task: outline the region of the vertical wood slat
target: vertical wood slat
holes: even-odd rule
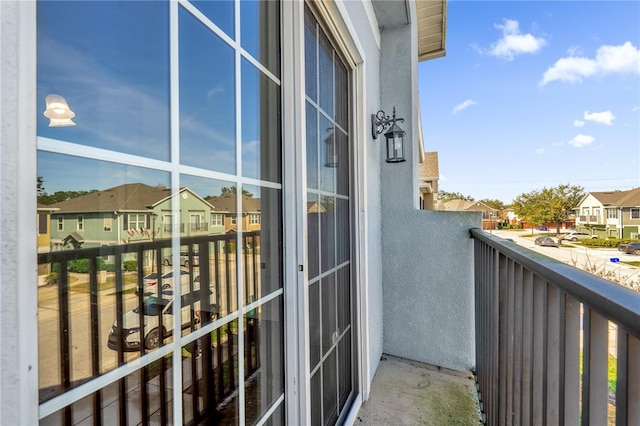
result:
[[[559,424],[560,420],[560,407],[561,403],[560,381],[562,380],[560,376],[560,370],[561,354],[564,350],[563,345],[563,336],[561,332],[563,325],[562,320],[564,312],[564,307],[561,303],[563,299],[560,289],[555,286],[549,286],[547,290],[547,329],[546,333],[547,351],[546,358],[547,366],[546,383],[547,387],[546,394],[546,424],[551,425]]]
[[[529,271],[525,270],[523,274],[523,312],[522,353],[522,391],[521,400],[522,414],[521,416],[523,425],[529,425],[531,421],[532,399],[532,370],[533,348],[533,274]]]
[[[640,395],[640,340],[633,336],[629,335],[628,339],[627,374],[627,407],[627,425],[640,425]]]
[[[505,424],[508,426],[513,426],[513,398],[514,400],[513,387],[514,353],[514,308],[515,306],[513,282],[514,278],[514,265],[512,259],[506,259],[507,272],[505,285],[506,287],[506,322],[507,342],[505,342],[507,348],[506,355],[506,384],[504,391],[506,394],[506,404],[505,408],[506,416],[506,420]]]
[[[567,294],[565,297],[565,338],[564,351],[565,355],[564,366],[564,425],[577,425],[580,421],[580,363],[579,359],[580,351],[580,304],[577,300]]]
[[[545,335],[547,327],[546,296],[547,296],[547,283],[537,276],[534,276],[533,283],[533,346],[532,350],[533,354],[532,365],[532,409],[531,424],[536,425],[542,425],[544,421],[544,416],[546,401],[546,391],[545,384],[546,380]]]
[[[498,418],[499,425],[505,425],[507,416],[506,408],[507,362],[507,324],[508,320],[507,315],[507,271],[506,258],[498,253],[499,258],[498,285],[498,352],[497,356],[498,362]]]
[[[607,425],[608,391],[607,367],[608,359],[608,320],[589,308],[585,307],[583,315],[583,382],[582,405],[582,419],[584,425]]]
[[[522,336],[523,324],[523,269],[521,265],[517,265],[514,272],[514,328],[514,360],[513,383],[513,402],[514,424],[518,425],[522,425],[522,358],[523,340]]]

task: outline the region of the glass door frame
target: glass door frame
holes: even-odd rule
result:
[[[282,6],[282,45],[283,166],[284,222],[293,225],[284,230],[284,258],[291,260],[285,263],[285,335],[286,371],[285,375],[287,418],[290,424],[311,424],[309,334],[309,300],[307,271],[307,217],[305,208],[307,200],[306,163],[305,99],[304,12],[306,3],[313,11],[324,30],[330,37],[334,47],[348,68],[350,81],[349,106],[352,173],[350,186],[351,194],[351,242],[353,301],[355,378],[354,383],[354,398],[346,417],[347,423],[356,417],[359,406],[369,393],[369,368],[368,292],[366,287],[367,267],[367,182],[366,151],[376,147],[367,147],[367,124],[365,73],[366,69],[360,41],[354,39],[355,31],[344,5],[337,3],[283,1]]]

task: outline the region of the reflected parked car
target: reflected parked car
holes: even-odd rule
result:
[[[618,250],[627,254],[629,254],[640,255],[640,242],[631,242],[627,244],[622,244],[618,245]]]
[[[537,225],[536,230],[543,231],[548,231],[548,227],[546,226],[540,225],[542,226],[538,226]]]
[[[136,296],[141,289],[144,295],[146,296],[157,293],[158,277],[158,272],[153,272],[144,277],[142,285],[136,290]],[[161,276],[160,291],[171,289],[173,286],[173,271],[169,271]],[[188,285],[189,276],[189,272],[185,270],[180,270],[181,280],[181,285]]]
[[[125,313],[122,319],[122,323],[114,322],[108,336],[107,345],[111,350],[136,351],[140,350],[142,344],[147,349],[155,349],[161,345],[162,339],[171,336],[174,325],[173,312],[174,296],[172,290],[164,290],[160,297],[152,296],[145,298],[142,307],[143,327],[140,327],[140,309],[137,307]],[[196,326],[200,322],[202,305],[201,292],[184,293],[181,298],[181,319],[182,329]],[[211,301],[208,310],[210,309],[212,319],[216,319],[218,315],[218,307],[212,302],[215,298],[213,291],[207,290]]]
[[[594,239],[598,238],[597,235],[590,234],[583,232],[575,232],[575,231],[567,234],[561,237],[563,239],[576,242],[577,241],[581,239],[588,238]]]
[[[189,267],[190,263],[194,266],[199,266],[199,257],[197,252],[192,254],[191,258],[190,260],[188,251],[180,251],[180,266],[185,267]],[[170,255],[163,257],[163,264],[167,266],[172,266],[173,257],[170,253]]]
[[[536,245],[545,246],[558,247],[558,243],[553,239],[549,237],[537,237],[534,242]]]

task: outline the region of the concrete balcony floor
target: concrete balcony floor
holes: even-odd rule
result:
[[[369,400],[363,403],[354,424],[371,425],[456,425],[465,426],[482,424],[475,389],[475,384],[472,374],[444,369],[429,365],[384,354],[374,376]]]

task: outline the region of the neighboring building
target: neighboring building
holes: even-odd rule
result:
[[[455,211],[478,212],[482,212],[482,229],[488,230],[497,229],[500,222],[499,214],[499,210],[492,208],[481,202],[475,201],[468,201],[460,199],[456,199],[443,203],[441,209],[445,211]]]
[[[419,185],[420,191],[421,209],[428,210],[435,210],[437,205],[438,189],[439,173],[438,152],[421,152],[421,154],[419,166]]]
[[[50,236],[51,220],[51,213],[56,211],[57,208],[44,205],[38,204],[37,209],[36,227],[37,231],[37,253],[46,253],[51,251],[51,240]],[[44,275],[50,273],[51,271],[50,265],[38,265],[38,275]]]
[[[107,246],[169,238],[175,233],[174,227],[178,227],[180,236],[206,235],[224,232],[224,228],[215,222],[212,213],[212,206],[188,188],[180,188],[180,214],[176,225],[173,221],[171,191],[163,187],[154,187],[140,183],[132,183],[94,192],[51,205],[55,210],[51,217],[53,225],[51,229],[51,243],[54,251],[68,249]]]
[[[603,238],[638,238],[640,226],[640,188],[624,191],[590,192],[583,198],[575,209],[576,213],[576,229],[580,231],[587,231]]]
[[[261,227],[261,199],[252,197],[243,194],[241,198],[241,212],[238,212],[237,203],[237,199],[235,194],[208,197],[204,199],[212,206],[212,216],[216,216],[217,224],[222,218],[224,225],[224,233],[236,232],[239,227],[238,221],[242,221],[242,229],[246,231],[258,231]]]
[[[473,245],[468,230],[479,227],[481,212],[419,211],[419,157],[418,62],[445,55],[446,1],[319,1],[139,2],[0,2],[2,53],[1,105],[2,193],[0,238],[2,265],[1,424],[141,423],[332,424],[355,422],[359,406],[369,398],[372,382],[383,353],[467,372],[475,366]],[[164,327],[150,330],[127,355],[118,339],[141,333],[140,328],[128,328],[123,316],[135,306],[138,320],[146,313],[131,290],[136,286],[115,272],[113,289],[98,291],[93,271],[86,294],[72,293],[64,269],[51,302],[38,299],[36,264],[64,264],[81,256],[119,256],[178,247],[185,238],[198,248],[199,265],[183,269],[190,297],[171,297],[172,309],[182,309],[185,329],[163,341]],[[71,249],[38,256],[35,226],[37,176],[72,186],[108,189],[60,204],[51,225],[54,243]],[[370,116],[383,109],[389,115],[394,109],[403,120],[405,162],[387,163],[385,141],[373,138]],[[261,205],[221,206],[221,200],[202,199],[224,187],[249,188]],[[245,250],[238,243],[245,232],[260,232],[260,250]],[[226,215],[247,214],[234,233],[224,234]],[[179,327],[181,315],[168,315],[171,319]],[[155,186],[159,181],[169,185],[170,191]],[[202,354],[191,357],[199,343]],[[210,250],[214,244],[229,250]]]

